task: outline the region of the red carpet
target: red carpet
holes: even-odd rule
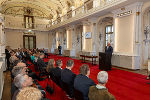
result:
[[[112,93],[116,98],[116,100],[150,100],[150,84],[147,84],[148,82],[150,83],[150,80],[146,80],[146,76],[130,72],[121,70],[114,68],[110,71],[108,71],[109,76],[109,80],[107,84],[107,87],[110,93]],[[47,79],[41,82],[40,80],[39,84],[44,88],[45,88],[47,83],[54,87],[55,91],[54,94],[51,95],[47,93],[46,97],[50,98],[52,100],[69,100],[66,96],[62,89],[57,86],[57,85],[52,82],[51,82]],[[98,67],[100,65],[92,66],[91,64],[87,63],[90,67],[90,73],[91,71],[90,77],[93,81],[94,80],[96,84],[97,82],[97,75],[99,71],[100,71]],[[71,70],[76,74],[80,73],[79,72],[79,67],[84,63],[81,63],[81,60],[79,60],[73,59],[74,61],[74,68]],[[66,67],[66,63],[68,59],[72,59],[72,58],[67,57],[63,57],[50,54],[52,55],[49,57],[55,59],[55,62],[57,59],[61,59],[63,61],[63,65],[62,68],[64,68]],[[33,65],[29,67],[34,71]],[[49,61],[47,60],[49,59],[44,59],[45,62]]]

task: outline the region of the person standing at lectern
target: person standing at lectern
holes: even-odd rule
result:
[[[110,43],[108,41],[106,48],[105,49],[105,53],[110,53],[112,56],[113,50],[113,49]]]
[[[60,43],[58,47],[59,55],[61,55],[61,51],[62,47],[60,45]]]
[[[107,62],[110,67],[110,68],[106,70],[111,70],[111,59],[113,51],[113,49],[110,43],[108,42],[107,41],[107,45],[105,49],[105,53],[107,54],[107,59],[106,64]]]

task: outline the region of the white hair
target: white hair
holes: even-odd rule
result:
[[[22,74],[18,74],[14,79],[14,83],[17,88],[22,88],[22,85],[25,81],[24,75]]]
[[[99,83],[103,84],[107,83],[108,77],[108,73],[105,71],[100,71],[97,76],[97,79]]]
[[[18,74],[21,74],[24,67],[20,66],[16,66],[12,69],[12,73],[15,78]]]

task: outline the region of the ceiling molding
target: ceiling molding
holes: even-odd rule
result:
[[[46,15],[53,16],[57,15],[62,14],[63,9],[67,7],[67,6],[71,6],[70,7],[74,5],[75,4],[74,2],[76,1],[72,0],[0,0],[0,5],[2,9],[1,12],[5,14],[6,11],[7,13],[7,10],[11,8],[12,10],[13,6],[15,10],[15,7],[19,6],[28,7],[39,10],[46,14]]]

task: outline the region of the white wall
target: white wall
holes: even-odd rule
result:
[[[85,36],[86,31],[87,32],[91,32],[91,37],[93,33],[92,34],[92,30],[91,27],[92,29],[91,25],[83,25],[83,51],[90,52],[92,52],[92,36],[91,39],[86,39]]]
[[[5,30],[6,38],[6,46],[9,46],[14,49],[18,48],[23,47],[23,36],[22,32],[11,30]]]
[[[19,48],[23,48],[23,31],[19,30],[21,31],[17,30],[11,30],[7,29],[5,30],[6,38],[6,46],[9,46],[14,49]],[[43,32],[35,31],[36,37],[36,47],[39,48],[48,48],[48,40],[49,36],[48,38],[48,32]]]
[[[133,54],[133,42],[134,26],[134,17],[135,16],[131,15],[129,16],[118,18],[115,19],[115,52],[117,52],[125,54]]]
[[[48,50],[48,32],[35,32],[36,34],[36,47],[39,48],[47,48]]]

